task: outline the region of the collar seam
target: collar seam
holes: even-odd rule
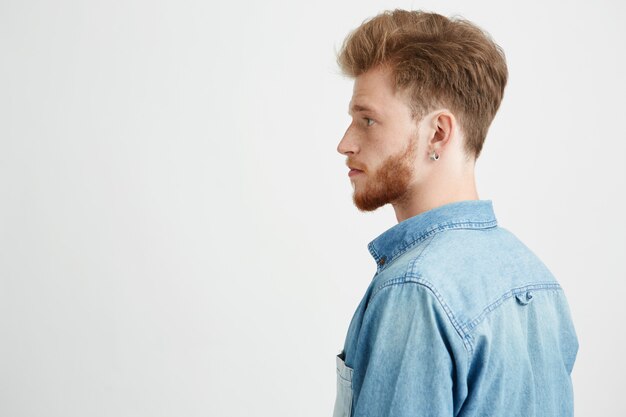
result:
[[[446,230],[455,229],[485,229],[495,227],[497,226],[497,219],[493,218],[483,221],[470,220],[468,219],[438,223],[416,237],[415,239],[399,248],[398,250],[389,256],[389,259],[385,259],[385,263],[381,266],[379,263],[380,258],[373,245],[369,248],[377,264],[378,273],[382,272],[385,269],[396,259],[413,247],[435,234]]]

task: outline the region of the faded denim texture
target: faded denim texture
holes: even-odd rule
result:
[[[491,200],[465,200],[437,207],[396,224],[367,245],[377,265],[377,270],[350,323],[343,350],[335,357],[337,368],[337,392],[333,417],[431,416],[496,417],[556,417],[573,415],[573,393],[571,375],[578,349],[578,340],[563,289],[541,260],[512,233],[498,225]]]

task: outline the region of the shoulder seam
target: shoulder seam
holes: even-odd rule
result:
[[[407,276],[395,278],[388,280],[383,283],[373,291],[371,296],[370,301],[383,289],[391,286],[403,284],[415,284],[426,289],[433,294],[436,299],[448,318],[462,342],[468,355],[468,361],[470,361],[473,354],[473,347],[469,339],[450,308],[444,300],[440,293],[436,289],[433,284],[419,276],[413,276],[407,275]]]
[[[435,233],[427,243],[423,250],[420,252],[418,256],[413,259],[408,263],[407,268],[405,272],[406,275],[413,273],[414,270],[417,263],[422,260],[422,259],[432,244],[442,233],[440,231],[439,233]]]

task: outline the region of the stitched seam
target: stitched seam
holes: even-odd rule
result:
[[[459,221],[443,223],[439,223],[412,241],[399,248],[396,252],[392,254],[392,259],[402,254],[415,244],[436,233],[444,230],[456,228],[464,228],[461,226],[471,226],[468,228],[475,228],[472,226],[476,226],[479,228],[484,228],[493,227],[497,224],[496,220],[483,221],[479,222],[466,220]]]
[[[496,309],[506,300],[512,297],[526,292],[530,290],[562,290],[560,284],[552,281],[548,282],[529,284],[511,289],[503,294],[496,300],[483,309],[475,318],[470,320],[465,324],[462,327],[463,332],[467,334],[474,328],[480,324],[487,316],[490,313]]]
[[[374,258],[377,265],[378,265],[379,259],[380,259],[378,255],[373,246],[374,245],[368,245],[368,249],[370,253]]]
[[[476,228],[481,229],[485,229],[492,228],[497,226],[497,219],[479,222],[466,220],[443,223],[440,223],[435,225],[410,242],[399,248],[396,252],[392,253],[390,257],[382,268],[379,269],[379,272],[385,269],[397,258],[419,243],[431,236],[439,232],[446,230],[467,228],[472,229]],[[377,264],[380,259],[379,257],[373,248],[368,248],[370,252],[373,256]]]
[[[464,333],[462,327],[447,304],[446,304],[441,295],[431,283],[424,279],[418,276],[412,276],[408,275],[404,277],[400,277],[388,280],[375,289],[370,298],[370,302],[382,289],[395,285],[406,283],[411,283],[419,285],[429,290],[435,297],[443,309],[461,340],[468,354],[470,360],[473,353],[473,347]]]
[[[413,271],[415,271],[415,267],[418,263],[418,261],[421,261],[429,250],[433,243],[441,234],[434,234],[431,239],[426,246],[418,256],[409,263],[405,276],[411,276],[411,274],[418,277],[421,276]]]

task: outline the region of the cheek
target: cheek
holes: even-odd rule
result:
[[[361,149],[362,159],[358,159],[366,168],[371,173],[378,172],[380,167],[387,161],[394,156],[399,155],[406,151],[409,141],[411,133],[415,136],[415,132],[408,133],[406,130],[398,129],[384,129],[379,126],[377,130],[368,134],[367,139],[363,144]]]

